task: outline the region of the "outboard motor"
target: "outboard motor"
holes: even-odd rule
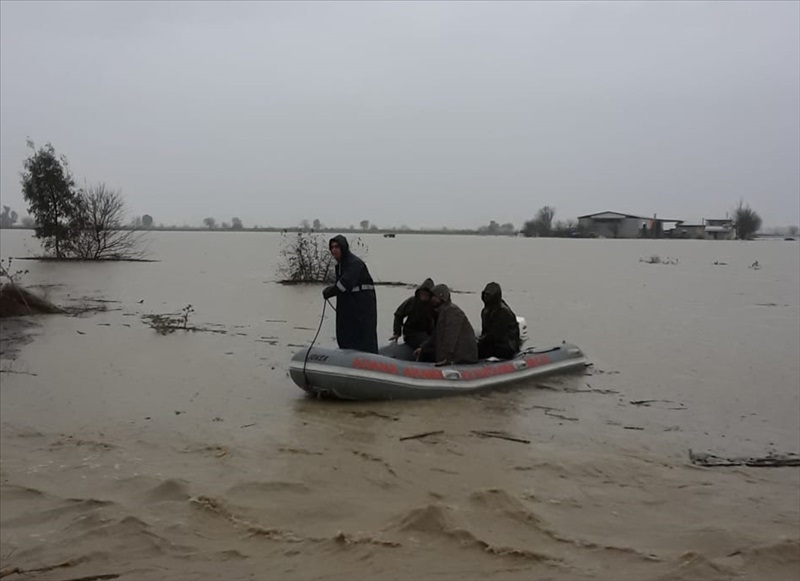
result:
[[[527,324],[525,318],[520,316],[515,316],[519,327],[520,333],[520,346],[524,345],[528,339],[529,335],[528,334],[528,329]]]

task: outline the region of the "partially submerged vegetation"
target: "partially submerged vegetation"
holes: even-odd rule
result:
[[[192,332],[205,332],[226,334],[228,330],[222,329],[214,329],[207,326],[203,327],[192,324],[190,324],[190,318],[195,312],[194,308],[190,303],[176,313],[154,314],[145,314],[140,317],[143,321],[160,335],[166,335],[171,334],[177,331]]]
[[[189,327],[189,318],[195,311],[192,305],[188,303],[179,313],[157,314],[147,314],[142,316],[143,320],[160,335],[165,335],[170,334],[178,330],[194,330],[194,327]]]
[[[19,281],[29,271],[25,270],[13,270],[13,259],[9,258],[5,263],[0,262],[0,318],[24,316],[28,315],[65,313],[66,311],[20,286]]]
[[[22,182],[23,197],[28,204],[28,210],[35,221],[34,234],[41,242],[46,254],[54,259],[105,260],[130,260],[141,259],[145,253],[142,235],[137,229],[125,226],[125,203],[121,192],[107,187],[102,183],[80,189],[76,188],[66,157],[57,155],[51,143],[37,149],[33,142],[27,141],[33,152],[25,161]]]
[[[294,235],[282,234],[277,271],[281,283],[288,284],[298,284],[331,283],[335,282],[335,273],[334,262],[328,248],[328,237],[315,232],[298,232]],[[358,235],[349,241],[351,251],[363,259],[368,255],[368,247]]]

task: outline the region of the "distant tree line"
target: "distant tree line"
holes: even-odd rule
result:
[[[76,188],[65,156],[57,156],[51,144],[38,149],[29,141],[33,154],[25,161],[22,185],[30,216],[23,216],[20,227],[35,229],[36,236],[41,239],[45,250],[59,257],[74,256],[84,258],[117,258],[134,254],[138,241],[135,236],[123,233],[157,228],[151,215],[136,216],[128,223],[124,222],[125,207],[121,192],[107,188],[103,183],[81,189]],[[575,220],[555,220],[556,208],[546,204],[518,231],[512,223],[500,224],[494,220],[476,229],[448,229],[445,225],[437,229],[412,229],[405,225],[382,229],[368,219],[360,220],[358,229],[352,225],[346,228],[327,228],[319,218],[302,220],[297,228],[262,228],[256,225],[248,230],[312,232],[319,232],[325,229],[343,231],[444,233],[513,236],[519,234],[529,237],[588,237],[592,234]],[[761,231],[762,221],[757,212],[741,201],[733,211],[732,219],[737,239],[751,239]],[[208,230],[245,230],[242,220],[236,216],[219,224],[214,216],[203,218],[202,227]],[[0,218],[0,228],[12,228],[18,223],[19,215],[9,207],[4,205]],[[774,230],[774,234],[797,236],[800,229],[797,225]],[[198,228],[169,226],[169,230],[193,230]]]
[[[221,222],[220,228],[224,230],[240,230],[244,229],[242,221],[239,217],[233,217],[230,223],[226,222]],[[213,217],[208,217],[203,220],[203,225],[210,230],[217,229],[217,220]]]

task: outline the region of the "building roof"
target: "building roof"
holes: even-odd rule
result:
[[[654,220],[658,222],[671,222],[680,223],[683,221],[681,220],[657,218],[633,215],[610,211],[605,211],[587,215],[579,216],[578,219],[590,219],[613,220],[619,220],[627,218],[645,220]]]
[[[647,219],[640,216],[625,214],[617,212],[609,211],[603,211],[605,212],[600,212],[583,216],[579,216],[578,219],[583,219],[587,218],[596,219],[622,219],[626,218],[643,219]]]

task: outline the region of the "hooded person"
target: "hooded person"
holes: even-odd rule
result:
[[[395,341],[402,335],[406,344],[415,349],[419,347],[430,338],[434,330],[435,320],[433,305],[431,301],[434,284],[432,278],[427,278],[416,290],[414,296],[410,297],[400,304],[394,314],[393,335],[390,340]]]
[[[519,326],[515,314],[502,298],[502,291],[500,285],[494,282],[489,282],[482,293],[481,298],[485,305],[481,312],[482,329],[478,341],[479,358],[483,359],[493,357],[504,359],[511,359],[518,353],[521,345]]]
[[[415,351],[415,355],[422,360],[433,361],[441,365],[446,364],[475,363],[478,359],[478,352],[475,332],[466,315],[458,306],[452,303],[449,288],[441,283],[432,289],[432,301],[436,314],[436,322],[433,335],[419,348]]]
[[[376,295],[373,280],[365,263],[350,251],[347,239],[340,234],[329,240],[329,249],[336,262],[335,271],[336,283],[324,289],[323,296],[326,300],[337,297],[336,320],[336,335],[339,348],[378,353],[377,330],[377,308]]]

